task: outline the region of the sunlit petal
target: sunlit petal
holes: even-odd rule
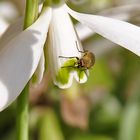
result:
[[[2,110],[6,107],[13,101],[16,99],[16,98],[21,92],[26,84],[29,80],[33,74],[37,66],[41,56],[43,49],[43,45],[44,45],[47,34],[48,28],[50,22],[51,16],[51,9],[49,8],[45,11],[44,11],[37,21],[31,26],[27,29],[19,34],[15,37],[9,42],[7,44],[0,52],[0,110]]]
[[[140,15],[137,14],[140,13],[140,4],[132,4],[130,5],[118,6],[118,7],[106,9],[102,11],[97,13],[99,15],[105,16],[121,20],[126,21],[127,21],[133,18],[134,16],[135,18]],[[80,23],[77,23],[75,27],[77,32],[80,39],[80,40],[84,40],[91,36],[92,35],[96,33],[91,29],[90,29],[86,26]]]
[[[140,32],[140,28],[137,26],[133,25],[129,23],[114,19],[106,17],[93,15],[88,14],[84,14],[76,12],[72,10],[68,7],[65,4],[65,7],[73,17],[80,21],[82,23],[86,25],[97,33],[108,39],[117,44],[120,45],[136,54],[139,56],[140,56],[140,38],[139,40]]]
[[[50,65],[53,78],[55,84],[61,88],[67,88],[71,86],[73,78],[73,76],[76,77],[76,80],[78,80],[78,82],[83,82],[83,79],[85,82],[87,78],[85,74],[82,71],[81,76],[83,73],[83,77],[81,78],[77,78],[79,75],[77,77],[78,72],[75,72],[74,66],[77,61],[76,58],[73,59],[73,60],[68,57],[82,57],[80,56],[82,55],[78,50],[79,47],[79,50],[83,50],[75,32],[75,30],[72,23],[70,18],[67,12],[61,7],[58,8],[54,8],[53,10],[52,19],[50,26],[49,35],[50,45],[49,45]],[[59,57],[62,56],[61,58]],[[61,68],[64,67],[66,68]]]

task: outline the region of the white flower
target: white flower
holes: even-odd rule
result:
[[[18,32],[12,34],[12,28],[9,32],[11,33],[4,41],[3,37],[0,42],[1,46],[0,51],[0,110],[2,110],[12,103],[21,92],[34,73],[42,55],[41,67],[40,72],[42,76],[44,63],[42,53],[43,55],[43,48],[47,35],[49,29],[49,53],[53,69],[51,69],[54,73],[53,78],[56,84],[61,87],[68,87],[71,85],[73,77],[75,77],[77,81],[83,82],[86,81],[86,73],[83,72],[82,77],[80,75],[80,81],[78,76],[80,71],[73,71],[76,69],[60,68],[69,64],[72,64],[78,60],[74,59],[67,59],[59,58],[59,56],[70,57],[76,56],[77,57],[81,57],[82,54],[77,50],[83,51],[74,29],[67,12],[68,12],[75,18],[96,32],[108,39],[128,49],[136,54],[140,57],[140,38],[139,40],[140,32],[140,28],[134,25],[121,21],[105,17],[86,14],[79,13],[72,10],[65,5],[58,8],[47,8],[41,15],[35,23],[25,30],[21,32],[17,31]],[[63,82],[63,74],[69,78]],[[76,42],[78,45],[78,50],[76,44]]]
[[[79,41],[76,33],[71,20],[66,10],[65,11],[63,6],[61,7],[52,9],[52,19],[50,25],[49,36],[50,44],[48,50],[49,48],[50,62],[51,70],[54,82],[57,85],[61,88],[67,88],[71,86],[73,79],[74,76],[76,80],[81,83],[85,82],[87,79],[86,73],[84,71],[80,71],[79,69],[72,68],[76,64],[73,64],[77,62],[76,58],[70,60],[69,57],[79,57],[78,58],[82,57],[82,54],[78,50],[83,51],[80,41]],[[63,67],[64,65],[64,68],[60,68]],[[67,57],[68,57],[68,58],[64,58]]]

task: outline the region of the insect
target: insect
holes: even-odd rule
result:
[[[81,51],[81,49],[80,51],[78,47],[78,43],[76,40],[76,46],[78,51],[84,55],[80,58],[75,56],[71,57],[59,56],[59,58],[67,58],[71,59],[72,58],[76,58],[77,60],[77,61],[74,66],[65,66],[61,68],[71,67],[74,68],[79,68],[83,70],[86,70],[92,68],[95,62],[95,57],[93,53],[87,50]]]

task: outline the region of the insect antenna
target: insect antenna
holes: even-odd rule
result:
[[[85,51],[83,51],[79,50],[78,46],[79,46],[77,41],[75,41],[78,52],[83,53],[85,53]]]

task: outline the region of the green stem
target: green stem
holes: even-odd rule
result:
[[[26,0],[26,9],[24,23],[24,29],[25,29],[31,25],[32,25],[32,24],[36,19],[38,15],[38,0]]]
[[[17,101],[17,140],[28,140],[28,94],[29,88],[28,83],[27,85],[22,92]]]
[[[17,135],[17,140],[27,140],[29,139],[28,130],[29,129],[28,126],[29,123],[28,118],[28,112],[29,114],[28,110],[29,104],[28,100],[29,90],[29,83],[28,83],[17,100],[17,133],[16,137]],[[23,29],[25,29],[31,25],[37,18],[38,14],[38,0],[26,0],[26,11],[25,16],[24,25]]]
[[[45,0],[44,3],[43,8],[44,6],[44,8],[49,6],[52,5],[50,6],[54,5],[56,6],[57,5],[62,3],[63,1],[64,3],[64,0]]]

